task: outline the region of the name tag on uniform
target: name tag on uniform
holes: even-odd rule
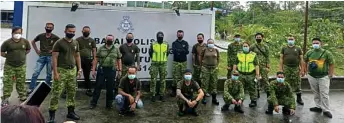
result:
[[[75,50],[77,49],[77,46],[74,46]]]
[[[134,53],[134,50],[131,50],[132,53]]]
[[[50,42],[52,45],[53,41],[53,40],[51,40]]]
[[[22,45],[22,48],[25,49],[25,45]]]
[[[91,43],[88,44],[91,45]]]

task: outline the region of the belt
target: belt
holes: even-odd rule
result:
[[[240,74],[245,75],[251,75],[255,73],[255,70],[251,72],[241,72],[239,71]]]
[[[81,59],[93,59],[93,57],[91,56],[87,57],[81,57]]]
[[[75,65],[68,65],[67,64],[66,69],[74,69]]]

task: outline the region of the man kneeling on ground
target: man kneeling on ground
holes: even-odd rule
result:
[[[140,98],[141,94],[141,83],[136,77],[136,67],[129,67],[128,70],[128,74],[122,78],[121,78],[118,90],[118,94],[115,99],[116,104],[116,108],[119,110],[119,114],[122,115],[131,115],[131,116],[135,115],[134,110],[137,108],[141,108],[143,107],[143,103]]]
[[[197,106],[200,100],[203,98],[204,94],[202,90],[197,82],[192,80],[192,70],[188,69],[186,69],[184,75],[184,80],[178,82],[176,91],[177,93],[177,97],[179,98],[177,102],[179,109],[178,115],[181,116],[182,116],[187,113],[189,113],[195,116],[198,116],[198,114],[196,111]],[[198,93],[197,98],[196,96],[196,89]]]
[[[234,72],[232,75],[231,79],[229,79],[225,81],[224,92],[224,98],[225,104],[221,109],[221,111],[228,111],[230,104],[235,104],[234,111],[241,113],[245,113],[244,112],[241,107],[243,103],[243,101],[245,97],[243,84],[238,80],[239,76],[239,74],[238,72]]]
[[[279,105],[283,105],[282,113],[285,115],[292,115],[295,113],[295,109],[296,105],[295,102],[295,98],[293,94],[293,92],[290,85],[289,86],[288,82],[285,82],[284,73],[282,72],[277,72],[277,76],[276,80],[272,81],[270,84],[270,96],[268,99],[268,104],[269,102],[268,108],[265,113],[268,114],[273,114],[273,110],[275,110],[278,114],[279,110]]]

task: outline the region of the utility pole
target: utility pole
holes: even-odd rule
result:
[[[214,1],[212,1],[211,4],[211,11],[213,11],[214,5]]]
[[[304,38],[303,51],[304,55],[305,54],[307,49],[307,35],[308,31],[307,33],[308,25],[308,1],[306,1],[305,15],[305,19],[304,32]]]

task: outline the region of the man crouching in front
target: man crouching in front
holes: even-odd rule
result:
[[[177,93],[177,97],[179,98],[177,102],[179,109],[178,115],[180,116],[184,116],[187,113],[189,113],[195,116],[198,116],[198,114],[196,111],[197,106],[200,100],[203,98],[204,94],[202,90],[197,82],[192,80],[192,70],[188,69],[186,69],[184,75],[184,80],[178,82],[176,91]],[[196,89],[198,93],[197,98],[196,95]]]
[[[116,104],[116,108],[119,110],[119,114],[122,115],[134,116],[135,114],[134,112],[136,108],[141,108],[143,107],[143,103],[140,99],[141,93],[141,82],[136,77],[136,67],[132,66],[128,68],[128,74],[122,78],[121,79],[119,84],[118,93],[120,93],[116,96],[115,100]]]

